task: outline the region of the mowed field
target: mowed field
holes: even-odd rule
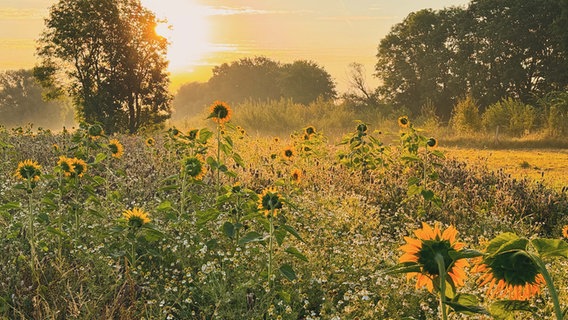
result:
[[[510,174],[513,178],[521,179],[526,177],[536,181],[541,182],[556,189],[560,190],[564,187],[568,187],[568,149],[513,149],[499,150],[464,148],[444,148],[447,157],[454,158],[464,161],[473,166],[480,166],[485,167],[490,170],[502,170],[506,173]]]

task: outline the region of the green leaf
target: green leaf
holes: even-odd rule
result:
[[[305,241],[303,239],[294,228],[288,225],[281,225],[281,228],[285,229],[287,232],[291,234],[299,240],[305,243]]]
[[[531,306],[529,301],[509,300],[502,300],[494,303],[489,307],[490,314],[497,320],[510,320],[514,319],[514,312],[518,311],[522,311],[534,313],[536,310],[536,308]]]
[[[434,197],[434,192],[431,190],[423,190],[422,189],[421,194],[426,201],[429,201],[433,199]]]
[[[308,262],[307,256],[306,258],[297,248],[293,247],[289,247],[284,251],[292,255],[299,259],[303,261]]]
[[[451,251],[450,250],[449,255],[453,260],[474,258],[476,257],[483,256],[483,253],[476,250],[466,249],[463,250],[457,251]]]
[[[196,213],[197,219],[197,226],[202,227],[207,223],[216,219],[220,215],[219,211],[213,208],[204,211],[200,211]]]
[[[416,263],[412,262],[404,262],[406,263],[401,263],[394,266],[386,269],[384,270],[384,274],[396,274],[403,273],[416,272],[420,272],[421,270],[420,265]]]
[[[59,229],[49,226],[46,228],[47,232],[48,232],[63,238],[67,238],[69,237],[68,234]]]
[[[542,258],[551,257],[555,257],[559,256],[561,257],[568,258],[568,244],[564,240],[558,239],[552,239],[539,238],[531,240],[531,243],[535,248],[539,254]]]
[[[98,153],[95,158],[95,160],[93,164],[97,164],[103,161],[107,158],[107,155],[103,153]]]
[[[262,235],[257,232],[252,231],[248,233],[243,237],[239,239],[239,245],[243,245],[247,243],[254,242],[258,242],[263,241],[263,239]]]
[[[244,161],[243,161],[242,157],[238,154],[237,153],[233,153],[232,157],[236,164],[237,163],[239,166],[244,167],[245,167]]]
[[[291,294],[285,291],[279,291],[278,294],[282,300],[284,300],[286,303],[290,304],[291,298]]]
[[[285,264],[281,266],[279,270],[284,276],[286,278],[291,281],[295,280],[296,278],[296,274],[292,267],[288,264]]]
[[[409,154],[407,155],[401,157],[401,158],[403,161],[410,162],[420,162],[421,160],[420,158],[414,155]]]
[[[418,177],[413,176],[409,178],[407,182],[409,186],[410,185],[418,185],[420,183],[421,179]]]
[[[484,308],[478,305],[479,302],[476,296],[471,294],[458,294],[450,301],[444,302],[451,307],[455,311],[453,312],[468,314],[466,315],[480,314],[484,314],[489,315],[490,313]]]
[[[21,207],[19,203],[15,202],[9,202],[5,204],[1,206],[0,205],[0,210],[3,211],[13,210],[16,209],[21,209]]]
[[[438,150],[434,150],[430,152],[432,153],[431,154],[439,158],[444,159],[446,158],[444,153],[442,151]]]
[[[528,243],[528,239],[520,238],[516,235],[512,233],[502,233],[490,241],[487,247],[486,253],[491,254],[497,254],[501,252],[512,250],[516,249],[525,250]]]
[[[160,231],[152,227],[147,227],[144,229],[144,233],[143,235],[145,239],[149,242],[152,242],[157,241],[163,238],[164,238],[165,235]]]
[[[279,229],[274,230],[274,236],[279,246],[281,246],[283,243],[286,236],[287,232],[286,230],[282,228],[277,228]]]
[[[163,201],[163,202],[159,204],[156,208],[157,211],[161,211],[166,212],[173,210],[172,203],[169,201]]]
[[[235,227],[231,222],[227,221],[223,224],[222,228],[225,235],[230,238],[233,238],[235,233]]]
[[[415,195],[420,194],[423,190],[423,188],[422,187],[415,184],[411,184],[413,185],[409,185],[407,192],[407,194],[410,198],[411,197]]]

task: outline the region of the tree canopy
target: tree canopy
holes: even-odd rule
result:
[[[568,57],[565,44],[566,35],[559,30],[567,30],[566,9],[562,10],[562,2],[566,7],[566,0],[473,0],[467,8],[454,7],[437,11],[423,10],[412,13],[392,28],[389,34],[380,42],[377,57],[376,74],[382,82],[379,90],[381,97],[399,107],[406,107],[416,114],[424,104],[431,102],[436,107],[439,115],[448,120],[457,98],[471,94],[483,108],[506,97],[511,97],[528,103],[550,91],[568,89]]]
[[[200,83],[194,82],[183,85],[179,90],[174,101],[175,112],[181,115],[188,114],[195,114],[201,111],[204,106],[218,99],[222,99],[232,104],[238,104],[250,99],[263,101],[276,100],[282,98],[291,99],[296,103],[308,104],[315,101],[319,98],[331,99],[336,97],[335,85],[329,73],[322,67],[313,61],[299,60],[285,64],[261,56],[259,57],[245,58],[228,63],[224,63],[213,68],[213,74],[207,83]]]
[[[139,0],[59,0],[50,10],[45,29],[39,41],[38,54],[42,61],[34,72],[43,85],[51,89],[52,97],[66,92],[72,97],[80,119],[87,122],[100,122],[107,132],[124,131],[135,132],[142,126],[163,123],[170,115],[170,104],[171,97],[167,90],[169,83],[169,76],[166,70],[168,63],[166,59],[168,41],[155,33],[157,22],[155,15],[141,5]]]

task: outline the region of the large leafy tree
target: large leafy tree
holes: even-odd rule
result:
[[[336,97],[335,85],[330,74],[316,63],[312,61],[303,60],[299,60],[283,66],[281,75],[280,84],[282,96],[291,98],[296,102],[304,104],[308,104],[319,98],[327,100],[332,99]]]
[[[143,126],[163,123],[170,115],[170,103],[171,97],[167,90],[169,76],[166,70],[168,63],[165,56],[167,51],[167,40],[155,33],[156,19],[155,15],[140,4],[139,0],[61,0],[51,7],[49,18],[46,21],[46,28],[39,41],[38,54],[42,60],[35,72],[38,79],[56,95],[66,92],[72,97],[77,108],[80,119],[89,122],[101,122],[107,132],[126,131],[133,133]]]
[[[478,101],[483,108],[506,97],[516,98],[526,103],[532,102],[535,96],[540,96],[552,90],[566,90],[568,83],[568,57],[562,44],[565,39],[565,20],[566,11],[560,10],[567,0],[473,0],[467,8],[451,8],[438,11],[424,10],[411,14],[402,22],[394,26],[391,31],[380,43],[378,52],[377,75],[382,81],[380,91],[385,99],[397,106],[403,106],[417,113],[420,106],[430,102],[437,108],[440,116],[447,119],[456,98],[470,94]]]
[[[377,56],[376,75],[383,81],[379,91],[384,99],[398,107],[404,107],[415,113],[419,112],[421,107],[431,103],[438,108],[440,113],[445,114],[449,113],[456,97],[457,86],[461,85],[454,77],[456,72],[455,68],[460,65],[456,62],[456,36],[455,21],[463,12],[458,9],[449,9],[438,12],[428,9],[412,13],[402,22],[394,26],[389,33],[380,43]]]

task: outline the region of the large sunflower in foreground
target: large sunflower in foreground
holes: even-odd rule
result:
[[[477,282],[480,287],[487,285],[486,294],[491,298],[507,298],[513,300],[527,300],[541,292],[540,288],[546,283],[536,264],[528,255],[526,251],[522,250],[511,250],[494,255],[489,256],[482,260],[480,259],[476,265],[472,268],[472,272],[481,273],[481,275],[478,279]]]
[[[219,101],[215,101],[210,107],[210,113],[208,118],[212,118],[214,122],[221,124],[228,122],[230,120],[232,113],[232,111],[228,104],[224,102]]]
[[[446,275],[450,277],[446,280],[456,286],[463,286],[466,276],[464,268],[470,264],[463,258],[454,259],[452,257],[464,247],[464,243],[457,242],[456,237],[458,232],[452,225],[442,231],[437,223],[434,228],[425,223],[422,223],[422,228],[415,230],[414,233],[417,238],[405,237],[407,243],[399,248],[405,253],[399,258],[399,262],[418,267],[419,272],[407,272],[407,279],[417,278],[416,288],[426,287],[431,293],[439,282],[439,278],[440,274],[436,257],[439,256],[443,258]]]
[[[207,171],[206,166],[201,156],[197,155],[198,156],[194,156],[186,157],[182,162],[182,169],[187,176],[191,177],[196,180],[202,180]]]

